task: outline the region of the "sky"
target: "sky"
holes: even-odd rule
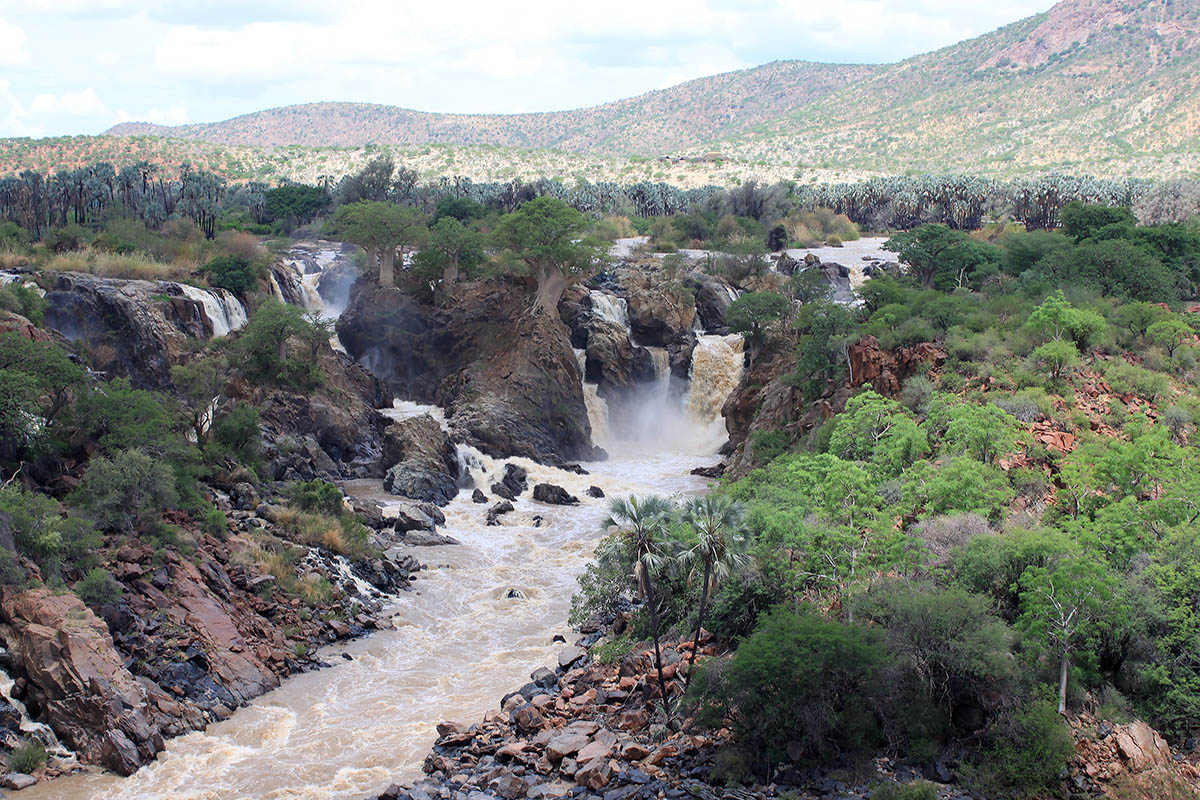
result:
[[[830,62],[889,62],[952,44],[1049,8],[1050,0],[1019,0],[987,4],[949,0],[613,0],[580,4],[569,0],[422,0],[176,0],[169,2],[131,2],[127,0],[0,0],[0,137],[95,134],[127,119],[172,124],[215,121],[258,110],[297,103],[333,100],[381,103],[426,111],[497,113],[561,110],[592,105],[674,85],[685,80],[784,59]]]

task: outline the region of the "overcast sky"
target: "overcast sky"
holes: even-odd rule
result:
[[[942,47],[1049,8],[1050,0],[1023,0],[983,4],[949,0],[615,0],[580,4],[567,0],[421,0],[175,0],[171,2],[129,2],[125,0],[0,0],[0,136],[42,136],[99,132],[122,120],[145,120],[167,124],[214,121],[265,108],[323,100],[375,102],[431,111],[462,112],[546,111],[586,106],[661,88],[689,79],[784,58],[832,62],[887,62]]]

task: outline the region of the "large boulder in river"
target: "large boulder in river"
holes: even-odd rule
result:
[[[587,346],[585,352],[585,379],[590,383],[597,383],[599,394],[607,400],[620,402],[640,385],[653,382],[656,377],[654,364],[650,353],[646,348],[633,345],[626,330],[618,325],[603,319],[594,319],[587,324]]]
[[[512,464],[506,464],[501,480],[492,484],[490,488],[493,494],[508,500],[514,500],[527,489],[527,470]]]
[[[577,497],[570,495],[566,490],[559,486],[547,483],[541,483],[534,486],[533,497],[534,501],[557,505],[578,505],[580,501]]]
[[[384,478],[384,487],[388,492],[420,501],[445,505],[456,496],[459,488],[459,467],[456,448],[437,421],[427,413],[391,423],[383,432],[383,464],[389,466]]]
[[[582,391],[580,371],[566,327],[556,314],[531,313],[532,290],[524,281],[512,276],[504,276],[462,285],[443,308],[420,303],[398,288],[361,283],[352,295],[351,304],[339,321],[338,331],[347,349],[403,396],[445,407],[455,437],[495,457],[523,456],[554,465],[596,457]]]
[[[728,307],[737,297],[737,291],[723,280],[699,271],[692,271],[684,278],[684,285],[693,290],[695,297],[697,315],[704,330],[709,333],[723,333],[727,331],[725,314]]]

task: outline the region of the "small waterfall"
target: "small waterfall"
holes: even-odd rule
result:
[[[599,318],[617,325],[628,331],[629,327],[628,306],[626,300],[597,290],[591,290],[590,295],[592,311]]]
[[[0,286],[4,286],[17,281],[21,278],[21,274],[6,272],[0,272]]]
[[[744,368],[744,341],[740,334],[724,336],[699,336],[693,353],[688,394],[685,403],[687,413],[694,424],[704,428],[706,442],[715,442],[718,447],[725,437],[725,429],[721,412],[723,405],[740,381]]]
[[[582,385],[584,399],[591,431],[592,444],[605,448],[609,440],[609,411],[607,402],[598,393],[598,385],[583,380]],[[574,350],[578,363],[581,377],[585,374],[586,356],[586,351],[581,348]]]
[[[384,593],[355,573],[348,559],[341,555],[322,551],[317,548],[310,547],[302,563],[305,568],[328,574],[329,580],[340,588],[356,603],[368,603],[382,597]]]
[[[19,730],[29,738],[40,742],[49,754],[58,758],[73,761],[75,757],[74,753],[61,744],[54,732],[49,726],[31,719],[24,704],[13,696],[15,681],[7,672],[0,670],[0,698],[15,709],[20,715]]]
[[[186,297],[201,304],[211,324],[213,337],[227,336],[232,330],[237,330],[246,324],[247,316],[244,306],[228,290],[217,288],[206,290],[185,284],[177,284]]]

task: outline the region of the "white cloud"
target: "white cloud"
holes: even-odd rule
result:
[[[94,88],[90,87],[80,92],[66,92],[61,95],[45,94],[40,94],[35,97],[30,106],[30,112],[37,114],[58,114],[72,116],[88,116],[106,113],[108,110],[106,105],[101,101]]]
[[[12,66],[24,63],[28,59],[24,49],[26,34],[22,28],[0,19],[0,65]]]

